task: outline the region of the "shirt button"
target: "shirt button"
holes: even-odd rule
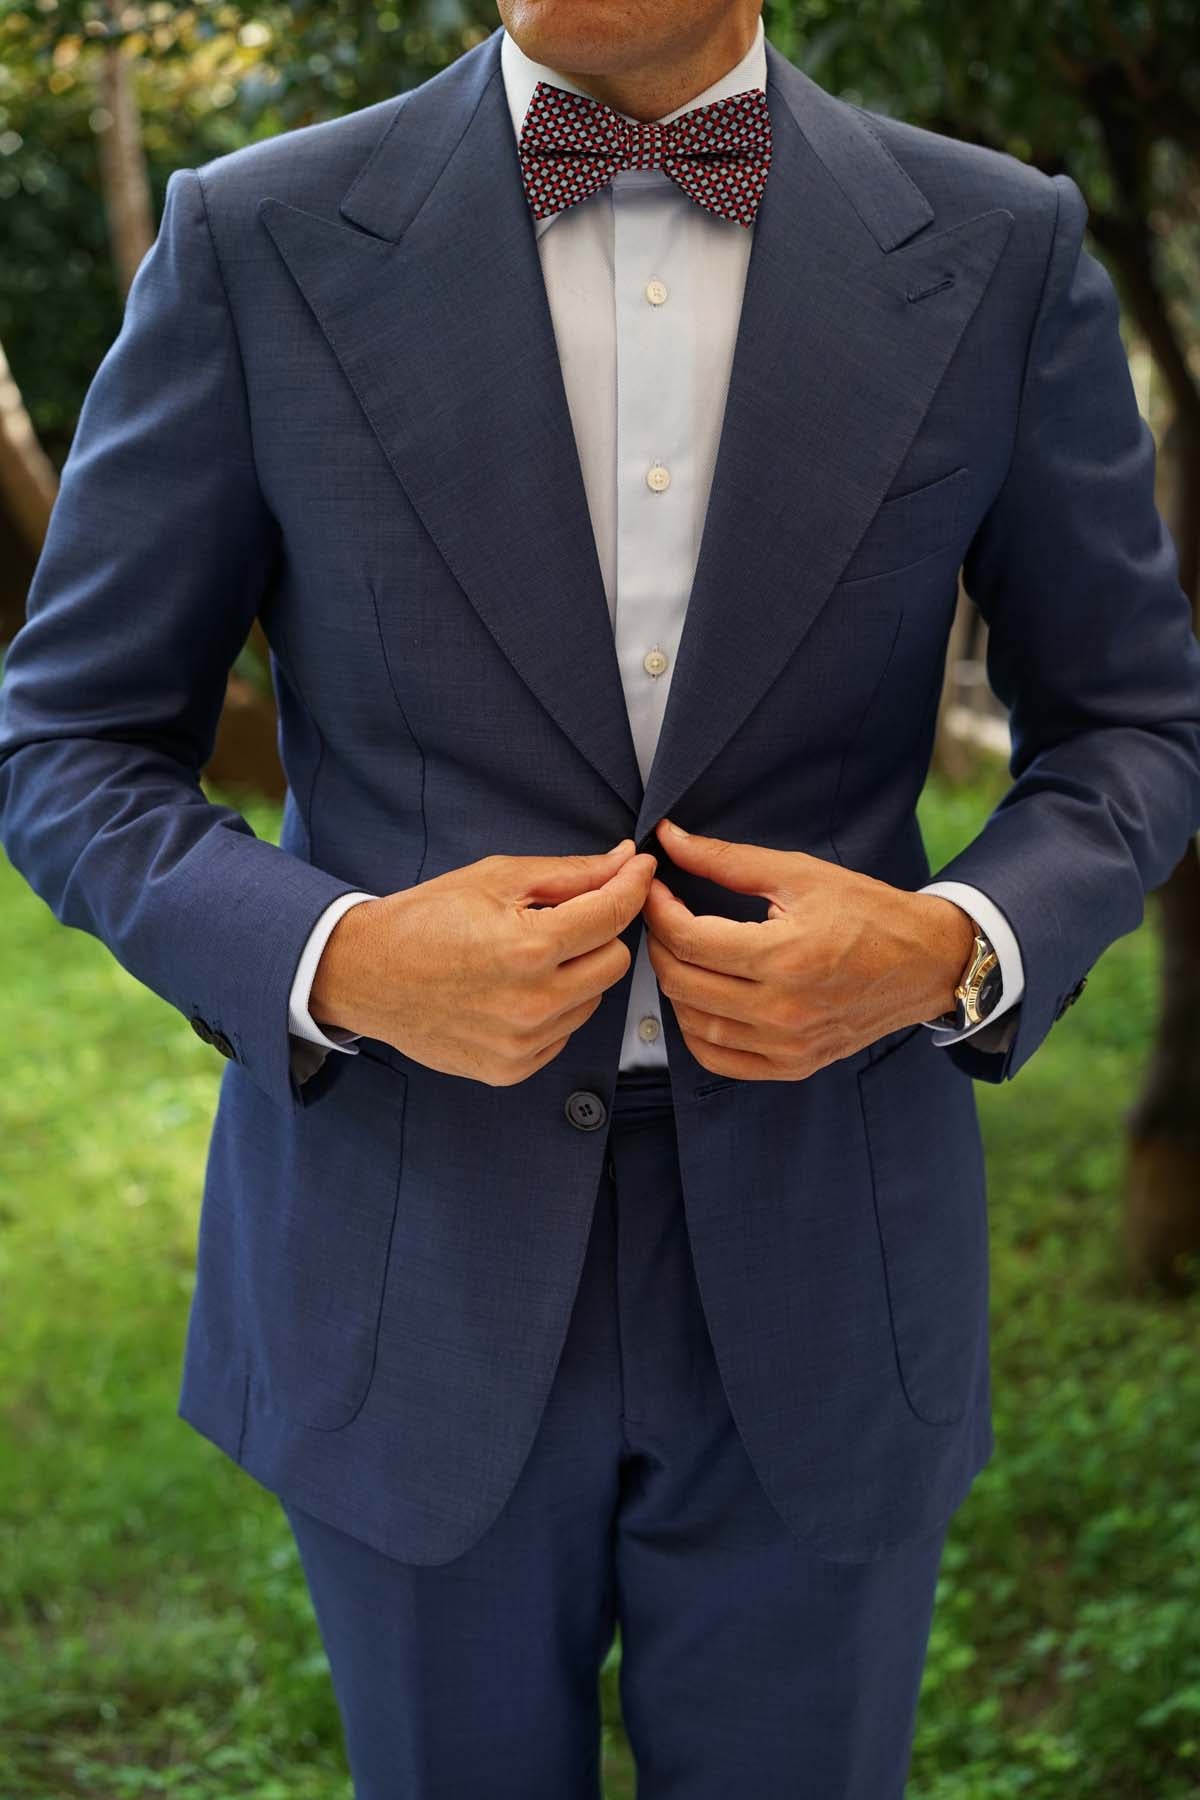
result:
[[[659,278],[652,278],[645,286],[645,296],[650,303],[657,306],[662,304],[667,297],[668,291],[665,284]]]
[[[653,491],[660,492],[665,490],[670,484],[670,473],[662,464],[655,464],[648,471],[646,477],[647,484]]]
[[[638,1034],[645,1041],[653,1041],[658,1038],[660,1029],[658,1020],[652,1015],[647,1015],[640,1020],[638,1026]]]
[[[585,1090],[576,1090],[569,1095],[565,1104],[565,1111],[570,1122],[581,1130],[593,1130],[603,1125],[607,1117],[607,1108],[596,1093]]]
[[[665,653],[661,648],[656,647],[648,651],[643,659],[643,665],[647,673],[656,677],[664,673],[668,666],[668,659]]]

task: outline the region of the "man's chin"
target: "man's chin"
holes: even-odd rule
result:
[[[571,74],[584,86],[587,74],[609,75],[630,66],[632,45],[629,34],[627,13],[622,31],[622,9],[617,0],[589,0],[585,18],[573,0],[514,0],[506,9],[505,28],[523,53],[534,61]],[[632,58],[634,65],[654,55],[652,49],[641,57]]]

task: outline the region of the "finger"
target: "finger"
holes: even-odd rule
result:
[[[561,1036],[545,1047],[532,1059],[532,1066],[526,1078],[538,1072],[556,1058],[562,1051],[570,1040],[571,1032]]]
[[[541,912],[531,912],[527,916],[532,925],[547,933],[555,944],[560,962],[608,942],[626,928],[642,909],[649,881],[657,860],[651,853],[638,853],[623,863],[603,886],[571,897]]]
[[[618,954],[619,939],[614,937],[603,944],[578,955],[561,959],[544,986],[549,998],[564,1008],[602,994],[625,977],[632,965],[632,951],[622,945],[626,953],[623,961]]]
[[[752,980],[762,979],[762,956],[767,944],[762,935],[764,922],[731,920],[714,915],[696,915],[655,876],[646,897],[643,912],[648,928],[680,961]]]
[[[659,842],[681,868],[700,875],[734,891],[781,898],[788,885],[787,863],[790,853],[767,847],[692,833],[682,834],[666,819],[655,827]]]
[[[505,859],[511,865],[506,872],[510,898],[519,903],[538,901],[551,904],[600,887],[630,858],[634,840],[627,838],[607,851],[591,854],[568,854],[560,856],[519,856]]]
[[[741,1050],[782,1057],[794,1048],[795,1034],[759,1021],[708,1010],[671,995],[670,1000],[681,1028],[704,1041],[722,1049]]]
[[[726,975],[680,961],[655,938],[648,941],[648,956],[660,990],[674,1004],[689,1005],[703,1012],[753,1024],[760,1018],[765,989],[762,983],[734,975]]]
[[[545,1047],[548,1041],[560,1039],[564,1033],[571,1035],[583,1025],[593,1015],[600,1003],[598,998],[594,996],[587,1000],[548,1016],[531,1036],[530,1049],[532,1054]]]
[[[769,1057],[742,1050],[720,1049],[684,1033],[684,1040],[689,1050],[699,1063],[713,1074],[741,1080],[776,1080],[785,1078],[782,1072]]]

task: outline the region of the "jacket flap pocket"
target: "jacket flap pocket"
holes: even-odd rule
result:
[[[842,573],[839,584],[872,577],[911,565],[953,541],[966,493],[969,471],[965,465],[931,482],[883,501]]]

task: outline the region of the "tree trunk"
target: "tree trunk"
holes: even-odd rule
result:
[[[968,610],[971,604],[962,586],[960,578],[956,607],[949,634],[937,719],[931,766],[945,780],[953,785],[960,785],[968,778],[973,760],[965,741],[951,731],[948,723],[951,711],[957,699],[957,666],[963,654],[967,632]]]
[[[1140,1095],[1128,1115],[1126,1209],[1122,1232],[1130,1272],[1135,1284],[1180,1294],[1195,1287],[1200,1246],[1200,860],[1194,843],[1156,897],[1161,943],[1161,1003],[1155,1043]]]
[[[0,602],[0,643],[12,639],[24,618],[27,583],[43,542],[57,488],[57,479],[53,466],[42,449],[0,346]]]
[[[1127,1187],[1123,1237],[1129,1272],[1135,1285],[1180,1294],[1195,1286],[1200,1270],[1200,841],[1194,838],[1178,866],[1154,898],[1160,930],[1160,1009],[1154,1045],[1141,1092],[1127,1118]],[[1186,591],[1200,599],[1200,439],[1176,422],[1164,437],[1160,462],[1160,508],[1172,531],[1180,558],[1180,577]]]
[[[139,265],[155,238],[155,224],[138,110],[129,63],[118,42],[104,46],[100,68],[100,98],[109,121],[97,134],[99,165],[110,240],[120,291],[126,295]]]
[[[233,793],[240,789],[280,802],[286,790],[286,781],[278,758],[275,704],[241,676],[230,673],[212,757],[204,770],[205,778]]]
[[[0,346],[0,501],[13,524],[35,555],[40,550],[57,490],[57,478],[53,466],[40,445],[3,351]]]

